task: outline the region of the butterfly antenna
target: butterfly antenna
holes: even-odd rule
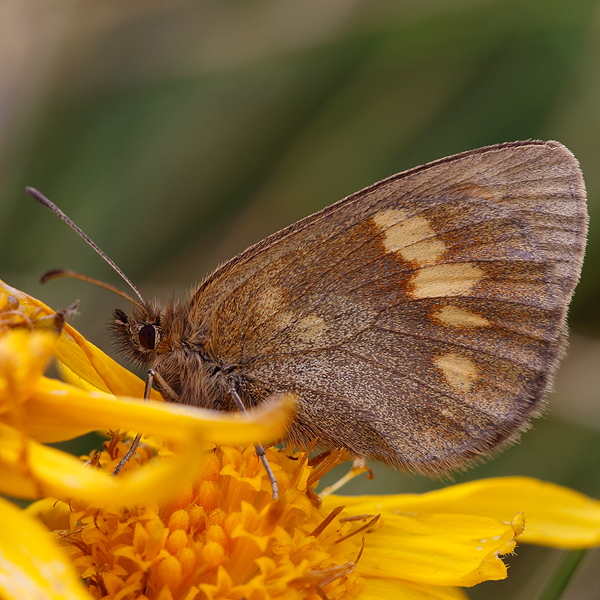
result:
[[[40,281],[43,284],[54,279],[63,278],[69,278],[81,280],[98,286],[108,290],[124,298],[139,308],[143,311],[145,310],[145,305],[143,305],[128,294],[117,288],[107,283],[74,271],[66,269],[49,270],[42,276]]]
[[[142,305],[147,305],[141,294],[132,282],[108,255],[97,246],[93,240],[86,235],[79,226],[74,223],[63,211],[36,189],[31,187],[26,187],[26,192],[41,204],[49,209],[63,220],[68,225],[85,241],[112,267],[131,288],[141,301]],[[115,292],[116,288],[107,287],[108,284],[102,286]],[[125,297],[137,304],[134,300],[126,295]],[[95,280],[91,281],[91,278],[86,279],[91,282],[100,283]],[[68,277],[73,275],[64,275]]]

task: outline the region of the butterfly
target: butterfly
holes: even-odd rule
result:
[[[323,449],[343,448],[356,458],[379,460],[402,470],[431,474],[456,469],[512,441],[534,415],[539,414],[566,344],[566,312],[581,271],[588,221],[583,178],[575,157],[558,142],[525,141],[489,146],[428,163],[380,181],[264,239],[217,269],[184,299],[161,305],[141,298],[130,314],[116,309],[113,330],[120,345],[134,360],[157,374],[157,388],[167,400],[219,410],[236,410],[236,397],[249,409],[282,392],[297,396],[297,414],[288,431],[288,439],[304,447],[314,440]]]

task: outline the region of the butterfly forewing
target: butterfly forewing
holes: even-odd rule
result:
[[[378,458],[398,467],[427,472],[446,470],[488,452],[515,434],[540,407],[564,344],[566,311],[581,268],[587,224],[583,179],[576,161],[568,150],[556,142],[522,142],[485,148],[434,162],[382,181],[262,241],[225,265],[205,281],[190,301],[190,312],[203,321],[212,360],[233,369],[242,399],[251,406],[280,391],[293,390],[299,398],[298,416],[289,437],[304,444],[317,437],[322,447],[345,447],[357,456]]]

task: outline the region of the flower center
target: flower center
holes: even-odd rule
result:
[[[276,501],[272,500],[268,481],[252,447],[242,450],[230,447],[219,447],[209,453],[197,479],[166,504],[133,507],[102,507],[70,501],[70,529],[61,531],[59,536],[67,545],[73,561],[87,581],[90,591],[98,598],[191,599],[248,598],[351,598],[364,589],[364,581],[354,570],[362,548],[360,533],[372,526],[378,518],[371,515],[345,519],[342,506],[325,513],[312,487],[314,475],[321,475],[340,461],[335,457],[326,458],[315,470],[307,461],[307,453],[267,449],[268,459],[278,480],[282,496]],[[100,457],[95,456],[92,462],[108,469],[125,453],[126,446],[114,437]],[[130,468],[137,468],[151,457],[147,447],[142,446]]]

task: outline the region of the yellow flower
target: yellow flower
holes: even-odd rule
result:
[[[281,499],[273,501],[260,463],[253,448],[219,447],[210,453],[199,475],[184,491],[164,503],[146,503],[142,506],[106,508],[98,504],[73,501],[32,508],[51,521],[70,554],[72,562],[86,580],[91,593],[95,598],[193,598],[197,596],[207,598],[302,598],[323,589],[329,598],[347,598],[350,589],[358,591],[364,588],[364,582],[354,567],[361,550],[361,531],[376,524],[377,516],[364,517],[357,521],[343,520],[339,510],[325,512],[317,507],[317,496],[308,494],[312,469],[307,465],[306,454],[268,449],[267,455],[280,487]],[[148,457],[143,451],[135,457],[142,464]]]
[[[280,500],[272,501],[266,478],[253,448],[218,447],[211,451],[199,474],[182,492],[167,501],[109,508],[99,503],[45,501],[30,508],[55,531],[94,598],[184,600],[284,599],[351,598],[381,600],[390,598],[433,599],[467,598],[459,587],[507,577],[501,555],[514,551],[515,539],[572,548],[591,546],[600,543],[600,503],[564,488],[527,478],[490,479],[454,486],[422,495],[344,497],[329,495],[321,500],[313,490],[322,475],[345,458],[339,452],[312,466],[305,453],[269,448],[266,453],[281,488]],[[142,448],[130,468],[140,468],[150,455]],[[104,453],[98,462],[110,465],[120,456]],[[523,511],[528,516],[524,534]]]
[[[43,492],[50,495],[19,514],[18,534],[2,525],[16,509],[0,507],[0,596],[11,599],[29,596],[6,583],[14,573],[42,598],[113,598],[117,600],[274,600],[358,598],[362,600],[467,598],[460,588],[507,577],[501,556],[514,550],[516,540],[572,548],[600,544],[600,503],[562,487],[527,478],[488,479],[450,487],[422,495],[343,497],[314,491],[322,475],[346,458],[340,451],[308,461],[308,452],[267,447],[267,456],[280,488],[280,499],[272,501],[270,485],[250,443],[276,432],[225,414],[209,425],[190,409],[156,403],[142,404],[44,379],[41,366],[50,349],[75,375],[105,391],[141,389],[141,382],[99,352],[69,327],[57,343],[35,328],[26,336],[22,327],[12,327],[0,340],[0,368],[10,368],[0,389],[0,485],[31,498]],[[107,476],[127,450],[122,435],[114,434],[102,452],[87,456],[87,466],[35,441],[112,425],[160,435],[169,446],[142,444],[117,479]],[[43,521],[63,548],[55,549],[30,519],[35,515]],[[259,417],[272,416],[277,425],[285,424],[286,411],[279,406]],[[160,467],[176,473],[180,486],[163,473],[160,493],[155,488]],[[35,311],[35,301],[4,287],[4,291]],[[86,581],[87,591],[76,585],[74,571]],[[225,444],[205,450],[207,438]],[[188,461],[188,469],[176,470],[179,462]],[[3,353],[3,337],[12,349]],[[138,494],[122,490],[134,486]]]

